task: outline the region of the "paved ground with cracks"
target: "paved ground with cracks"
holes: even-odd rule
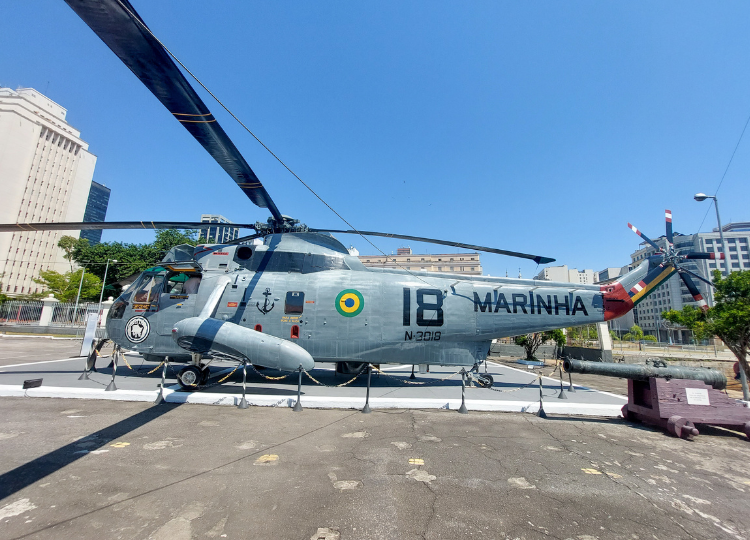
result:
[[[193,538],[294,539],[358,539],[553,538],[594,539],[747,538],[750,530],[750,472],[746,471],[749,442],[734,432],[707,429],[693,442],[674,439],[662,432],[620,421],[563,418],[542,420],[531,415],[473,412],[466,416],[450,411],[377,411],[367,416],[354,411],[254,408],[243,410],[192,405],[164,405],[76,400],[4,398],[0,432],[0,537],[44,539],[115,538],[184,540]]]

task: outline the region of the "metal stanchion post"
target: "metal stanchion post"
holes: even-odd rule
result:
[[[750,395],[748,391],[748,382],[747,377],[744,370],[742,366],[740,366],[740,379],[743,392],[743,399],[746,401],[750,401]]]
[[[468,410],[465,404],[465,383],[466,373],[464,368],[461,372],[462,382],[462,402],[460,408],[458,409],[458,413],[463,414],[468,414]]]
[[[575,393],[575,390],[572,381],[572,376],[571,372],[568,372],[569,378],[569,386],[568,391],[572,393]]]
[[[412,367],[411,374],[409,378],[412,379],[412,380],[416,378],[415,375],[414,370],[415,366],[413,364]]]
[[[562,365],[561,363],[559,367],[560,385],[560,392],[558,396],[556,397],[559,399],[568,399],[567,394],[566,396],[564,391],[563,384],[563,372]]]
[[[243,360],[243,374],[242,393],[242,397],[238,405],[238,409],[246,409],[249,407],[248,403],[246,399],[246,368],[247,364],[246,360]]]
[[[164,397],[163,393],[164,389],[166,374],[168,367],[168,357],[166,357],[165,360],[162,372],[161,383],[160,382],[159,392],[154,403],[156,405],[160,404],[164,402]]]
[[[370,390],[371,376],[371,371],[372,369],[370,364],[368,362],[367,371],[367,383],[366,398],[366,402],[363,409],[362,408],[362,413],[370,413],[371,409],[369,403]]]
[[[294,412],[299,412],[303,410],[301,404],[301,393],[302,373],[303,369],[301,365],[298,369],[299,375],[298,382],[298,386],[297,401],[294,406],[293,409]]]
[[[541,418],[548,418],[543,408],[543,388],[542,377],[540,373],[539,377],[539,409],[536,415]]]
[[[89,357],[87,357],[85,364],[83,373],[82,373],[78,379],[79,380],[90,380],[89,377]]]
[[[110,383],[105,389],[105,391],[116,391],[117,389],[115,382],[116,373],[117,367],[117,361],[118,355],[113,355],[112,362],[112,378]]]

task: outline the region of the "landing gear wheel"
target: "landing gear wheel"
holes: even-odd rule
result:
[[[191,365],[184,368],[178,373],[178,381],[182,389],[188,391],[193,391],[197,390],[202,381],[203,373],[199,367]]]
[[[476,380],[478,385],[483,388],[490,388],[493,386],[494,382],[492,375],[488,374],[482,374],[478,376],[477,375]]]
[[[206,385],[208,382],[210,375],[210,370],[208,367],[204,367],[201,372],[200,386],[201,385]]]

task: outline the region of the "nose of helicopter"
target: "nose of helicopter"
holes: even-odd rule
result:
[[[180,347],[191,352],[205,354],[213,352],[223,353],[231,356],[247,358],[251,363],[280,370],[292,371],[301,367],[306,370],[314,369],[314,359],[305,349],[294,343],[225,321],[212,318],[191,317],[177,322],[172,329],[172,337]]]

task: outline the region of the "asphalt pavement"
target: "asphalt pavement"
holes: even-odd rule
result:
[[[248,373],[248,401],[271,406],[244,408],[195,405],[190,400],[235,406],[241,393],[240,371],[231,372],[226,382],[196,393],[178,392],[171,367],[164,391],[173,402],[153,405],[162,370],[134,355],[118,371],[116,392],[103,390],[113,374],[106,357],[88,381],[77,381],[84,361],[76,355],[77,341],[40,338],[1,338],[0,349],[0,401],[0,539],[93,539],[110,538],[180,540],[207,538],[346,540],[351,539],[444,539],[467,538],[603,540],[607,539],[750,538],[750,474],[747,470],[749,442],[743,434],[704,426],[695,441],[680,440],[656,429],[615,418],[555,414],[555,404],[616,409],[625,401],[618,394],[624,383],[619,378],[600,385],[610,392],[598,392],[584,378],[568,400],[559,400],[559,378],[542,379],[547,419],[535,416],[539,387],[525,384],[537,375],[495,357],[488,366],[498,390],[467,388],[468,415],[456,412],[462,386],[453,369],[435,369],[412,380],[409,366],[391,366],[372,379],[373,413],[361,414],[366,381],[362,376],[339,388],[352,377],[335,374],[330,366],[320,365],[311,374],[328,387],[304,380],[301,413],[289,408],[296,400],[296,376],[278,381],[267,380],[277,372]],[[524,413],[486,412],[482,408],[530,402]],[[43,377],[43,387],[28,390],[22,398],[21,381]],[[438,403],[431,411],[413,405]],[[327,400],[339,408],[316,408]],[[41,398],[62,393],[67,399]]]
[[[453,411],[377,410],[367,416],[357,411],[309,409],[296,413],[288,409],[255,407],[245,410],[228,407],[59,399],[10,398],[2,398],[3,414],[0,423],[0,537],[7,539],[95,539],[108,538],[184,540],[196,538],[290,539],[414,539],[497,538],[620,539],[747,538],[750,530],[750,475],[747,470],[748,440],[730,431],[708,430],[691,443],[626,421],[563,417],[542,419],[530,414],[476,413],[461,415]]]

